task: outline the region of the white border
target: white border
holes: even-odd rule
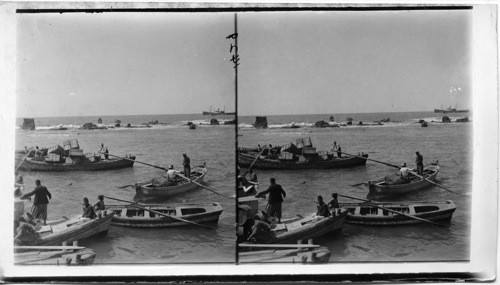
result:
[[[376,263],[362,264],[356,263],[301,266],[302,265],[274,265],[270,266],[254,265],[146,265],[130,266],[126,265],[112,266],[97,265],[90,267],[34,267],[30,268],[13,266],[13,260],[11,244],[12,228],[11,224],[13,209],[12,200],[8,185],[13,184],[14,140],[15,132],[13,128],[15,123],[16,29],[15,8],[22,8],[101,8],[120,7],[120,3],[89,2],[85,3],[55,3],[45,2],[17,3],[13,2],[0,4],[0,99],[0,137],[5,139],[0,139],[0,171],[4,188],[0,193],[0,202],[1,228],[5,230],[4,238],[0,239],[0,264],[1,274],[6,277],[98,276],[190,276],[205,275],[210,276],[233,275],[320,274],[424,273],[454,272],[458,273],[473,272],[479,280],[493,280],[496,275],[497,259],[498,213],[497,209],[499,145],[498,132],[498,40],[497,35],[498,9],[496,1],[482,1],[480,5],[473,5],[473,82],[474,91],[473,106],[474,114],[473,143],[474,155],[473,164],[474,168],[472,213],[471,262],[407,263]],[[404,4],[417,4],[472,5],[473,3],[466,1],[408,1]],[[168,7],[168,2],[154,3],[132,2],[122,7]],[[335,4],[329,1],[318,1],[301,5]],[[374,3],[366,1],[356,1],[356,5],[366,6]],[[397,5],[398,2],[385,1],[383,5]],[[336,1],[344,6],[355,1]],[[197,5],[193,0],[179,6]],[[238,7],[244,2],[230,4]],[[251,3],[267,3],[263,1],[254,1]],[[289,1],[293,3],[299,3],[304,1]]]

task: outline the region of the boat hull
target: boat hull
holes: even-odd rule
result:
[[[21,162],[20,168],[21,170],[30,171],[54,171],[58,172],[69,171],[99,171],[117,169],[129,167],[133,167],[135,156],[131,156],[130,159],[117,159],[101,160],[100,162],[88,163],[75,164],[71,163],[48,163],[44,161],[34,161],[26,159],[21,163],[22,158],[20,159],[16,159],[16,163],[18,166]]]
[[[370,226],[390,226],[414,224],[426,222],[390,212],[369,205],[349,204],[342,204],[339,206],[346,208],[349,212],[346,218],[346,223]],[[386,208],[400,212],[413,217],[424,219],[432,221],[450,220],[456,209],[456,205],[451,201],[446,201],[444,202],[420,202],[400,204],[394,203],[376,203],[377,206]]]
[[[191,182],[183,184],[173,186],[169,186],[157,187],[151,186],[152,180],[153,179],[149,180],[135,184],[136,192],[134,199],[134,201],[139,202],[146,202],[161,199],[167,198],[196,189],[200,186],[196,184],[196,183],[202,183],[207,171],[207,167],[200,167],[198,171],[200,171],[201,175],[194,179],[195,183]]]
[[[322,160],[318,159],[313,161],[307,162],[283,161],[276,159],[258,158],[260,159],[255,160],[257,153],[238,153],[238,166],[247,168],[251,166],[255,169],[267,170],[276,169],[290,170],[313,169],[323,169],[344,168],[365,165],[366,163],[367,154],[363,154],[364,159],[356,156],[347,156],[339,158],[334,158],[327,160]]]
[[[327,248],[322,246],[322,247],[310,249],[278,249],[262,250],[245,252],[239,251],[239,263],[293,263],[291,264],[300,263],[306,264],[311,263],[323,263],[328,262],[331,255],[331,251]]]
[[[79,250],[75,252],[71,251],[36,251],[24,252],[16,253],[14,257],[14,261],[16,265],[55,265],[59,266],[61,265],[74,266],[89,265],[93,264],[97,253],[90,249],[86,248],[85,249]]]
[[[369,190],[367,197],[369,199],[385,199],[399,196],[404,195],[411,192],[416,191],[432,186],[432,183],[424,179],[420,179],[410,183],[390,185],[384,183],[385,177],[377,179],[368,182]],[[424,169],[424,177],[432,181],[435,181],[440,168],[439,169],[439,165],[430,165]]]
[[[305,240],[317,238],[321,236],[333,233],[337,233],[341,231],[345,221],[347,215],[347,211],[341,210],[343,211],[335,216],[332,216],[313,221],[311,218],[305,218],[293,223],[304,223],[303,225],[295,229],[278,232],[276,232],[276,236],[268,243],[282,244],[286,244],[295,243],[300,240]]]
[[[218,222],[219,217],[223,210],[221,205],[218,203],[211,203],[209,204],[200,204],[170,205],[164,205],[160,204],[154,205],[143,205],[141,206],[156,211],[169,213],[174,217],[169,217],[161,216],[155,213],[148,212],[129,205],[123,206],[107,206],[107,209],[113,211],[115,215],[112,220],[113,225],[129,227],[149,228],[172,227],[191,225],[191,223],[181,221],[174,218],[178,218],[197,223]],[[199,213],[186,214],[186,212],[197,212]],[[200,211],[204,209],[204,213]]]
[[[77,241],[88,238],[98,235],[105,235],[109,229],[111,224],[112,217],[114,216],[114,213],[109,213],[109,214],[101,218],[87,221],[72,225],[68,227],[66,225],[73,222],[73,220],[66,221],[52,226],[53,232],[42,236],[38,241],[37,245],[60,245],[64,242],[68,242]]]

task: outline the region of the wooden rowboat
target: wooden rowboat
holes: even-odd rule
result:
[[[18,246],[14,248],[16,252],[14,258],[15,265],[55,265],[59,266],[90,265],[94,263],[96,253],[91,249],[75,246]]]
[[[313,239],[324,235],[341,231],[348,211],[344,209],[338,209],[339,213],[334,216],[326,217],[320,217],[314,218],[310,216],[308,217],[297,219],[293,219],[286,221],[282,220],[282,223],[276,224],[276,226],[272,229],[275,235],[270,241],[269,243],[276,244],[284,244],[295,243],[300,240],[304,240]]]
[[[128,156],[127,159],[119,158],[114,158],[106,160],[101,160],[98,162],[65,163],[55,163],[43,161],[36,161],[31,158],[27,158],[21,163],[21,160],[23,159],[16,156],[16,165],[21,164],[19,168],[19,169],[27,171],[96,171],[116,169],[124,168],[133,166],[135,158],[135,156]]]
[[[423,176],[425,179],[423,179],[415,177],[409,183],[399,184],[392,184],[388,183],[386,177],[382,177],[368,182],[369,190],[367,197],[369,199],[375,199],[388,198],[403,195],[410,192],[423,189],[432,185],[432,183],[426,180],[426,179],[433,181],[435,181],[440,168],[438,163],[429,165],[424,169]]]
[[[362,158],[355,156],[345,156],[340,158],[336,157],[324,158],[321,156],[313,156],[310,160],[306,161],[285,160],[265,158],[261,156],[256,160],[258,153],[256,152],[238,152],[238,166],[249,168],[254,162],[252,168],[265,170],[268,169],[284,169],[288,170],[311,169],[327,169],[351,167],[365,165],[367,160],[368,154],[361,154]]]
[[[194,181],[188,181],[184,179],[180,180],[177,185],[171,186],[154,186],[153,183],[154,179],[151,179],[136,183],[135,182],[136,194],[133,200],[137,202],[142,202],[153,201],[159,199],[163,199],[198,188],[200,186],[195,183],[201,183],[206,175],[207,169],[206,165],[194,167],[191,173],[191,179]]]
[[[60,245],[64,242],[68,242],[77,241],[94,236],[102,236],[106,235],[110,227],[112,218],[114,213],[108,211],[108,214],[100,218],[92,219],[80,219],[76,218],[72,219],[64,219],[52,222],[47,221],[47,225],[37,230],[39,237],[37,245]]]
[[[446,220],[450,220],[456,208],[454,201],[445,201],[443,202],[404,202],[398,203],[382,202],[372,203],[378,207],[368,204],[346,203],[339,204],[341,207],[347,209],[348,213],[345,223],[364,225],[377,226],[404,225],[408,224],[423,223],[423,221],[411,218],[378,208],[381,207],[396,211],[409,216],[420,218],[432,221]]]
[[[238,254],[239,263],[290,263],[294,264],[296,263],[300,264],[311,263],[327,263],[331,255],[331,251],[327,248],[323,246],[307,245],[312,247],[300,248],[296,245],[286,245],[287,249],[280,248],[278,249],[273,249],[259,248],[262,250],[244,252],[241,250],[246,250],[248,246],[266,246],[266,245],[256,244],[239,244],[240,250]],[[276,245],[267,245],[268,246],[278,246]]]
[[[134,207],[133,205],[108,205],[105,209],[115,212],[111,223],[114,225],[132,227],[149,227],[153,228],[162,227],[169,227],[190,225],[190,223],[185,222],[172,218],[158,215],[158,214]],[[188,204],[176,205],[154,204],[143,204],[142,207],[152,210],[177,218],[197,223],[212,222],[217,222],[223,210],[220,203],[206,203],[204,204]]]

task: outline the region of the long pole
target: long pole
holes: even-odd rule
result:
[[[29,155],[30,154],[33,147],[29,147],[31,148],[29,149],[27,154],[25,155],[19,164],[15,169],[15,172],[17,172],[21,165],[24,161]]]
[[[167,171],[169,170],[166,168],[154,165],[132,159],[115,155],[111,154],[108,153],[107,155],[123,159],[127,160],[146,165],[156,168],[161,169]],[[98,152],[101,153],[102,155],[102,152]]]
[[[181,177],[197,185],[214,193],[221,196],[228,198],[233,199],[233,197],[227,196],[219,193],[202,184],[195,181],[179,173],[176,173],[176,175]]]
[[[389,209],[385,207],[379,206],[375,204],[369,200],[362,199],[348,196],[339,194],[337,195],[339,196],[351,199],[367,202],[372,206],[386,211],[390,212],[407,217],[413,219],[429,223],[439,226],[443,227],[447,227],[446,226],[429,220],[405,214],[394,210]]]
[[[252,167],[254,164],[259,158],[262,153],[267,147],[265,145],[260,152],[258,152],[260,153],[256,155],[256,157],[249,167],[247,169],[243,175],[244,177]]]
[[[147,211],[154,213],[158,215],[171,218],[177,220],[187,223],[193,224],[199,226],[210,229],[215,230],[215,228],[210,227],[191,221],[180,218],[173,216],[167,215],[163,213],[153,210],[142,207],[138,205],[134,202],[120,199],[104,196],[105,198],[118,201],[129,203],[134,207]]]

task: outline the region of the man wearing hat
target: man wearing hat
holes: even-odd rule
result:
[[[99,201],[94,205],[94,209],[98,216],[101,216],[103,213],[104,215],[106,214],[104,201],[104,196],[102,195],[98,195],[98,197]]]
[[[269,195],[268,203],[266,207],[266,211],[268,215],[274,218],[277,218],[279,223],[281,221],[282,207],[283,198],[286,198],[286,193],[283,189],[281,185],[276,184],[275,178],[271,178],[270,181],[271,184],[268,189],[262,192],[258,193],[255,197],[259,198],[260,197],[268,193]]]
[[[44,225],[46,224],[47,216],[47,206],[51,198],[51,194],[45,186],[41,185],[41,182],[38,178],[35,182],[36,186],[34,190],[28,193],[21,196],[21,199],[35,195],[33,203],[32,214],[36,219],[40,219],[44,221]]]
[[[409,179],[409,168],[408,168],[406,163],[403,163],[400,169],[400,172],[401,178],[403,182],[407,182]]]
[[[185,154],[183,154],[183,162],[182,164],[184,168],[184,175],[188,178],[190,178],[191,167],[190,166],[190,158]]]
[[[316,205],[317,203],[317,209],[316,216],[328,217],[330,214],[329,209],[328,211],[328,206],[325,204],[321,195],[320,194],[317,198]]]
[[[417,172],[419,175],[423,175],[423,156],[418,152],[420,151],[416,151],[416,160]]]
[[[105,147],[103,143],[101,143],[101,148],[99,152],[104,154],[104,159],[107,160],[109,159],[109,155],[108,154],[109,152],[106,146]]]
[[[332,193],[332,200],[327,204],[329,209],[330,208],[333,209],[340,208],[338,201],[338,194],[336,193]]]
[[[172,186],[177,184],[176,176],[177,178],[177,171],[175,170],[173,165],[169,165],[167,173],[167,179],[171,187]]]

